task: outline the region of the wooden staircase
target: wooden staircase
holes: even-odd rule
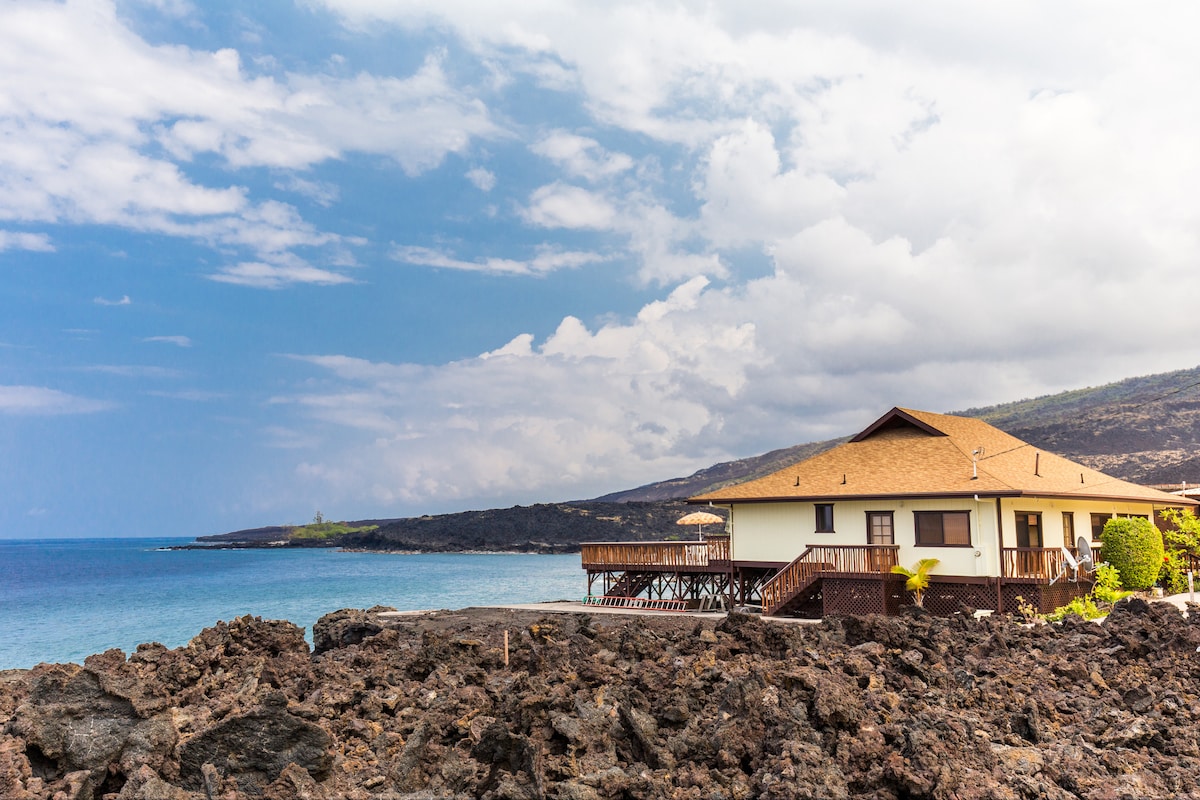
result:
[[[605,595],[607,597],[633,598],[639,595],[653,584],[655,576],[651,574],[627,571],[621,575],[617,581]]]
[[[815,597],[821,590],[821,578],[833,574],[844,577],[885,578],[897,562],[898,548],[894,545],[847,545],[835,546],[821,545],[808,547],[801,555],[773,576],[762,588],[760,592],[763,614],[769,616],[789,613]]]
[[[785,614],[806,602],[810,601],[820,589],[820,574],[833,569],[834,565],[825,561],[818,561],[815,557],[821,548],[815,549],[810,547],[788,565],[773,576],[761,589],[762,613],[767,616]]]

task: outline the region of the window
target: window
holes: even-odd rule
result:
[[[867,539],[869,545],[894,545],[893,511],[868,511],[867,516]]]
[[[914,512],[916,546],[970,546],[970,511],[952,511],[950,512]]]
[[[1039,548],[1044,546],[1041,532],[1041,513],[1017,511],[1016,518],[1017,547],[1024,548]]]
[[[816,532],[835,532],[834,525],[833,504],[815,504]]]
[[[1124,514],[1102,513],[1092,513],[1090,516],[1092,541],[1101,541],[1104,526],[1110,519],[1117,518],[1140,518],[1150,519],[1149,515],[1141,514]]]
[[[1062,512],[1063,524],[1063,528],[1064,544],[1068,547],[1073,547],[1076,543],[1074,520],[1074,512]]]

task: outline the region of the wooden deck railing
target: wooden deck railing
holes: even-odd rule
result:
[[[810,546],[802,554],[772,577],[762,588],[760,594],[761,603],[765,613],[772,613],[812,582],[819,573],[830,572],[868,574],[881,574],[890,573],[892,567],[898,563],[898,545],[857,545],[853,546]]]
[[[813,560],[813,549],[809,548],[765,583],[760,590],[760,601],[764,613],[772,613],[781,606],[783,602],[812,581],[816,574],[832,567],[833,565]]]
[[[857,545],[853,546],[812,546],[808,549],[813,554],[810,559],[832,564],[832,570],[841,573],[864,573],[873,574],[890,573],[892,567],[898,564],[899,545]]]
[[[581,559],[584,569],[610,569],[653,568],[665,569],[695,567],[707,567],[716,562],[728,562],[730,558],[729,537],[712,537],[704,541],[619,542],[615,543],[585,543],[581,545]]]
[[[1031,548],[1002,548],[1001,572],[1002,578],[1028,580],[1032,582],[1047,583],[1062,577],[1076,577],[1068,564],[1062,548]],[[1078,559],[1078,551],[1073,547],[1067,549],[1073,558]],[[1098,563],[1100,559],[1099,553],[1093,550],[1093,560]]]

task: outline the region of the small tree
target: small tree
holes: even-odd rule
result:
[[[1159,577],[1159,581],[1168,594],[1178,594],[1187,590],[1187,573],[1196,559],[1200,559],[1200,521],[1191,509],[1166,509],[1159,514],[1169,527],[1163,533],[1165,552],[1164,563]]]
[[[891,573],[902,575],[907,578],[905,588],[913,593],[915,605],[919,607],[923,607],[923,596],[930,583],[930,572],[940,563],[939,559],[931,558],[927,558],[919,560],[914,568],[910,569],[901,565],[892,566]]]
[[[1128,589],[1143,590],[1150,588],[1157,580],[1164,562],[1164,546],[1162,534],[1147,518],[1135,517],[1131,518],[1112,518],[1106,524],[1102,532],[1103,558],[1118,571],[1122,586]]]

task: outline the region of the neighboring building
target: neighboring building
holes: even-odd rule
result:
[[[602,577],[606,596],[647,594],[693,604],[703,594],[724,594],[733,605],[761,604],[767,614],[894,613],[906,601],[902,578],[891,574],[892,565],[912,566],[923,557],[940,559],[924,604],[935,613],[951,613],[962,605],[1013,612],[1023,600],[1042,610],[1050,610],[1091,588],[1088,573],[1071,568],[1080,537],[1096,546],[1105,521],[1114,516],[1142,516],[1158,521],[1157,512],[1168,507],[1195,507],[1197,501],[1122,481],[1030,445],[977,419],[894,408],[850,441],[771,475],[693,497],[690,502],[729,508],[729,538],[704,543],[709,557],[700,565],[698,543],[659,543],[664,549],[633,554],[628,545],[584,545],[584,563],[590,584]],[[669,552],[672,545],[697,550],[685,559]]]

